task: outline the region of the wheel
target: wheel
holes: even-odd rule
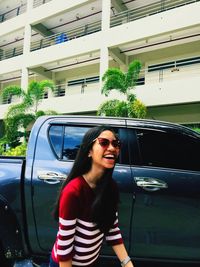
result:
[[[6,259],[5,254],[4,256],[4,251],[2,246],[0,243],[0,266],[5,267],[12,267],[14,266],[14,262],[15,261],[11,260]]]

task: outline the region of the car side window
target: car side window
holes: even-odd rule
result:
[[[58,158],[58,159],[65,160],[74,160],[76,156],[76,154],[80,146],[80,144],[85,133],[86,132],[91,128],[89,127],[85,127],[57,125],[52,125],[49,130],[49,138],[52,149]]]
[[[82,127],[66,126],[64,130],[64,139],[62,155],[62,159],[67,160],[74,160],[76,156],[78,150],[80,146],[80,144],[84,135],[90,128],[88,127]]]
[[[200,148],[200,139],[194,136],[171,132],[160,131],[152,130],[146,130],[142,129],[137,131],[137,137],[139,145],[140,161],[142,165],[147,166],[159,167],[168,168],[172,168],[185,170],[200,171],[200,159],[197,155],[199,154]]]
[[[57,157],[60,159],[62,155],[62,151],[63,137],[63,128],[64,130],[63,126],[59,125],[52,125],[49,130],[49,140],[52,148]]]
[[[78,150],[82,141],[82,139],[85,134],[92,126],[91,127],[79,126],[52,125],[49,130],[49,138],[52,149],[56,155],[58,159],[63,160],[74,160],[76,156]],[[119,158],[117,162],[117,163],[124,164],[129,164],[129,157],[128,148],[126,143],[127,137],[127,133],[126,129],[122,128],[119,128],[115,127],[115,131],[119,136],[122,142],[122,146]]]

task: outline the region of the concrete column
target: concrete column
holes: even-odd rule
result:
[[[29,76],[28,78],[29,73],[28,72],[28,68],[24,66],[22,69],[21,74],[21,88],[26,91],[27,90],[29,81],[28,80]]]
[[[31,26],[28,22],[28,19],[27,19],[25,24],[24,33],[23,54],[23,58],[24,66],[22,67],[21,74],[21,87],[25,90],[27,90],[29,81],[28,78],[29,72],[27,66],[26,68],[26,63],[28,63],[27,59],[27,55],[30,53],[31,39]],[[27,0],[27,13],[26,11],[27,18],[28,18],[31,11],[33,7],[33,0],[29,0],[28,2]]]
[[[25,56],[30,52],[31,38],[31,26],[30,24],[26,24],[24,30],[24,40],[23,49],[23,53]]]
[[[110,17],[111,1],[109,0],[102,0],[102,19],[101,21],[102,31],[109,29],[110,25]]]
[[[109,56],[108,47],[106,47],[102,39],[102,43],[100,51],[100,84],[100,90],[101,90],[103,83],[102,84],[102,79],[103,75],[108,68],[109,66]],[[105,31],[109,29],[110,25],[110,17],[111,1],[109,0],[102,0],[102,14],[101,27],[102,31]]]
[[[34,0],[28,0],[27,3],[27,12],[30,12],[33,8],[33,6]]]
[[[30,54],[30,50],[31,34],[31,25],[27,24],[25,26],[24,36],[23,53],[23,60],[24,66],[22,68],[21,85],[21,86],[25,91],[28,87],[28,67],[27,69],[26,64],[28,63],[27,56],[29,52]]]
[[[100,50],[100,84],[99,82],[100,86],[100,91],[103,85],[102,80],[102,78],[103,76],[107,69],[108,69],[109,65],[109,58],[108,47],[107,47],[104,45],[103,44]]]

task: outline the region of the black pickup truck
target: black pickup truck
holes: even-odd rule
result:
[[[180,266],[200,266],[200,135],[185,127],[175,124],[151,120],[137,120],[133,119],[80,116],[62,116],[58,115],[40,117],[33,126],[29,140],[27,153],[27,157],[0,157],[0,266],[45,266],[55,238],[58,224],[53,220],[51,213],[60,185],[65,178],[71,167],[83,135],[90,127],[106,124],[115,128],[122,142],[122,147],[118,162],[115,168],[114,176],[120,191],[120,203],[119,216],[120,226],[126,246],[136,266],[174,266],[180,264]],[[107,266],[118,262],[111,250],[105,246],[101,253],[101,262]]]

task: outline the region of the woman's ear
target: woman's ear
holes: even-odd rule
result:
[[[90,148],[88,152],[88,157],[91,158],[93,154],[93,148]]]

